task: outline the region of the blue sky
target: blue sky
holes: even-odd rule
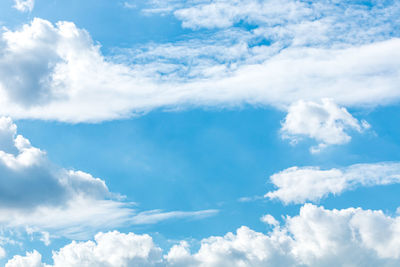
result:
[[[106,1],[6,0],[0,3],[0,258],[0,264],[7,266],[389,266],[400,265],[400,198],[399,109],[400,59],[399,18],[400,4],[394,1],[195,0]]]

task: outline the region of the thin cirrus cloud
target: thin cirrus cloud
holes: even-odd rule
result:
[[[328,196],[329,194],[338,195],[346,191],[352,190],[358,187],[365,186],[387,185],[391,184],[400,183],[400,163],[396,162],[381,162],[383,163],[357,164],[342,168],[336,168],[323,170],[318,167],[291,167],[275,174],[270,177],[271,182],[277,189],[268,193],[264,196],[273,199],[278,199],[286,204],[295,203],[303,203],[307,201],[317,201],[324,197]]]
[[[304,137],[308,137],[314,139],[318,142],[318,145],[310,148],[311,153],[318,153],[323,149],[330,145],[347,144],[351,139],[349,132],[353,131],[360,132],[370,128],[370,125],[365,121],[359,121],[355,118],[344,108],[337,105],[330,99],[322,99],[321,103],[301,101],[292,104],[288,109],[288,113],[283,122],[282,123],[281,134],[283,139],[289,139],[292,144],[295,144]]]
[[[92,235],[97,231],[122,226],[142,224],[152,224],[170,219],[180,219],[184,218],[199,219],[215,215],[219,211],[215,210],[189,211],[173,211],[167,212],[160,210],[141,212],[131,203],[121,201],[121,196],[109,191],[104,181],[85,172],[65,169],[57,166],[50,161],[45,152],[31,145],[29,140],[17,134],[17,127],[10,118],[0,117],[0,171],[2,179],[0,179],[0,225],[5,229],[26,229],[30,232],[37,232],[43,235],[60,236],[82,239]],[[49,243],[49,237],[43,236],[44,243]]]
[[[205,266],[209,267],[226,266],[288,266],[292,267],[309,266],[376,266],[395,267],[400,263],[400,244],[399,240],[400,232],[400,218],[388,216],[378,210],[364,210],[360,208],[351,208],[339,210],[330,210],[310,204],[302,206],[298,215],[291,217],[287,217],[282,225],[270,215],[265,222],[273,226],[270,232],[264,234],[243,226],[237,229],[236,233],[229,233],[223,236],[214,236],[201,240],[199,249],[192,253],[188,241],[182,241],[175,245],[167,252],[163,252],[149,235],[124,234],[116,231],[96,234],[94,241],[78,242],[74,241],[58,250],[53,252],[53,265],[44,265],[40,253],[35,250],[31,252],[27,252],[25,256],[15,256],[7,262],[6,267],[27,266],[132,266]]]
[[[0,40],[0,94],[1,114],[19,118],[35,118],[77,122],[100,121],[127,117],[159,108],[205,106],[231,107],[245,104],[256,105],[268,105],[285,109],[297,100],[316,101],[326,97],[343,106],[353,106],[385,104],[399,100],[400,41],[394,34],[395,11],[399,8],[397,4],[379,6],[369,9],[354,5],[307,4],[289,0],[287,5],[279,4],[279,1],[252,1],[248,8],[242,8],[244,1],[216,1],[214,9],[218,11],[221,5],[236,5],[233,21],[244,19],[258,26],[251,30],[228,23],[206,38],[200,32],[187,41],[163,44],[145,44],[137,49],[115,49],[116,54],[104,56],[88,32],[69,22],[59,22],[54,24],[42,19],[35,19],[18,30],[2,29]],[[188,6],[174,0],[174,11],[184,23],[183,10],[190,8],[197,10],[213,22],[220,13],[203,12],[212,7]],[[274,19],[262,13],[272,7],[284,12]],[[352,28],[339,21],[340,14],[348,16]],[[152,1],[154,7],[162,8],[159,1]],[[260,4],[263,12],[252,12]],[[285,18],[282,23],[275,21],[278,17]],[[317,35],[309,35],[315,30],[319,31]]]
[[[313,1],[277,0],[262,1],[258,0],[237,0],[233,1],[225,0],[208,0],[192,2],[192,1],[173,0],[165,1],[153,0],[147,2],[147,6],[142,11],[146,13],[171,13],[182,22],[183,27],[194,29],[208,28],[222,31],[227,28],[245,28],[240,25],[247,24],[257,28],[246,31],[254,36],[263,37],[273,43],[280,43],[290,46],[309,45],[326,46],[330,47],[336,44],[342,44],[367,43],[391,37],[396,30],[396,24],[399,20],[397,16],[400,6],[398,2],[390,1],[383,1],[378,4],[371,4],[366,2],[352,1]]]
[[[15,4],[13,7],[19,11],[24,12],[31,12],[33,10],[35,2],[34,0],[14,0]]]

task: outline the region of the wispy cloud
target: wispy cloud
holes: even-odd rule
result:
[[[19,31],[4,30],[1,45],[4,52],[0,57],[0,102],[3,107],[0,113],[18,118],[29,118],[52,119],[74,122],[107,120],[124,117],[162,107],[218,106],[223,107],[245,104],[273,106],[283,108],[300,99],[307,101],[317,101],[325,97],[331,98],[340,105],[384,104],[400,98],[400,94],[395,85],[399,83],[400,61],[400,40],[395,38],[385,41],[331,48],[326,47],[292,46],[282,49],[279,44],[251,46],[246,42],[237,44],[228,49],[229,42],[216,45],[211,44],[205,49],[196,41],[174,45],[157,46],[146,53],[134,52],[133,58],[139,59],[139,63],[126,63],[123,58],[118,61],[103,56],[86,31],[77,28],[73,23],[63,22],[54,25],[44,20],[36,19],[30,24],[25,26]],[[181,53],[191,55],[191,63],[187,64]],[[243,31],[237,30],[239,40],[243,40]]]
[[[31,12],[33,10],[34,6],[34,0],[14,0],[15,4],[13,7],[18,10],[22,12]]]
[[[186,218],[193,219],[197,219],[204,218],[216,215],[220,211],[212,209],[214,210],[206,210],[190,212],[175,211],[169,212],[165,212],[161,210],[155,210],[142,212],[136,215],[132,219],[132,224],[154,224],[164,220],[173,219],[182,219]]]

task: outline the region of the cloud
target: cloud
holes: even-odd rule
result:
[[[263,222],[269,225],[275,226],[279,225],[279,223],[272,215],[268,214],[267,214],[263,216],[259,219]]]
[[[201,240],[199,249],[192,253],[188,242],[182,241],[175,245],[167,252],[163,254],[161,250],[148,235],[123,234],[118,232],[100,233],[95,236],[95,241],[79,242],[74,241],[57,251],[53,252],[53,266],[191,266],[202,266],[206,267],[221,266],[324,266],[376,266],[395,267],[400,263],[400,244],[399,240],[400,230],[400,217],[392,217],[385,215],[382,211],[364,210],[360,208],[351,208],[339,210],[330,210],[310,204],[306,204],[300,209],[300,213],[293,217],[286,217],[285,222],[281,225],[274,219],[271,231],[265,234],[252,230],[245,226],[240,227],[235,233],[229,233],[223,236],[214,236]],[[23,257],[15,256],[8,263],[7,267],[32,265],[15,265],[16,263],[30,260],[40,266],[40,254],[35,251]]]
[[[123,7],[129,9],[136,9],[137,7],[137,5],[133,3],[129,2],[123,2]]]
[[[160,210],[152,210],[154,211],[150,211],[142,212],[136,215],[135,216],[132,221],[135,224],[152,224],[169,219],[186,218],[204,218],[215,215],[220,211],[216,210],[207,210],[191,212],[174,211],[172,212],[163,212]]]
[[[342,1],[314,1],[278,0],[239,0],[229,1],[225,0],[183,1],[171,0],[173,1],[149,1],[145,12],[171,13],[182,22],[183,27],[194,29],[206,28],[215,30],[229,28],[245,28],[249,26],[255,30],[247,30],[255,35],[263,36],[268,40],[274,42],[282,42],[289,46],[306,45],[327,45],[371,42],[392,36],[394,28],[399,19],[396,15],[400,8],[398,3],[391,1],[376,2]]]
[[[48,158],[45,152],[31,145],[29,140],[17,134],[17,127],[10,118],[0,116],[0,224],[1,228],[18,229],[25,229],[31,234],[36,232],[41,234],[41,239],[48,244],[51,237],[61,236],[80,239],[85,238],[100,230],[113,228],[126,225],[145,224],[151,224],[170,219],[181,218],[200,219],[217,214],[217,210],[189,211],[173,211],[165,212],[160,210],[146,211],[139,212],[131,203],[119,201],[122,197],[109,191],[104,181],[85,172],[65,169],[55,165]]]
[[[53,252],[54,267],[85,266],[121,266],[160,266],[162,259],[162,250],[155,245],[151,237],[146,234],[142,235],[138,235],[131,233],[125,234],[115,231],[105,233],[99,233],[94,236],[94,241],[80,242],[74,241],[59,250]],[[25,256],[14,256],[6,265],[6,267],[14,267],[51,266],[42,263],[41,256],[35,249],[33,252],[27,252]]]
[[[14,256],[13,259],[9,260],[6,265],[8,267],[45,267],[47,266],[40,261],[42,261],[42,257],[40,253],[35,250],[32,252],[28,252],[27,251],[26,256]]]
[[[216,0],[218,1],[203,1],[203,3],[191,6],[183,6],[175,10],[174,14],[182,23],[183,27],[195,29],[200,28],[221,28],[230,27],[241,21],[245,21],[249,23],[258,25],[263,24],[273,24],[293,22],[298,21],[312,13],[312,5],[296,1],[287,0],[281,1],[257,1],[253,0],[247,1],[235,0],[237,1]]]
[[[47,206],[58,205],[78,196],[83,196],[98,199],[106,198],[112,196],[103,180],[93,177],[89,174],[79,171],[66,170],[54,166],[48,159],[45,152],[31,145],[29,140],[20,135],[17,135],[17,128],[10,118],[4,117],[0,117],[0,170],[3,178],[0,182],[0,208],[4,209],[10,207],[20,209],[27,209],[38,206]]]
[[[348,133],[351,130],[359,132],[369,128],[369,124],[365,121],[360,122],[351,115],[345,108],[337,106],[331,99],[322,99],[321,103],[301,101],[301,100],[291,105],[288,110],[288,114],[282,124],[281,134],[284,139],[289,139],[293,145],[304,136],[315,139],[318,143],[318,147],[313,147],[309,150],[313,153],[319,152],[324,148],[330,145],[344,144],[349,142],[351,138]]]
[[[161,249],[155,246],[152,239],[149,235],[136,235],[132,233],[124,234],[114,231],[115,232],[104,233],[100,233],[95,236],[95,242],[90,241],[79,243],[74,242],[62,248],[60,251],[53,254],[54,266],[140,266],[153,266],[160,262],[162,253]],[[81,261],[85,258],[85,262]]]
[[[303,203],[307,201],[317,201],[330,194],[338,195],[345,191],[352,190],[361,186],[369,186],[386,185],[400,183],[400,163],[396,162],[381,162],[383,163],[363,164],[357,164],[347,167],[339,169],[335,168],[326,170],[322,170],[317,167],[292,167],[275,174],[270,177],[271,182],[279,189],[269,192],[264,196],[272,199],[278,199],[282,201],[286,204],[293,203]]]
[[[0,171],[2,175],[0,182],[0,223],[2,227],[11,228],[29,228],[29,232],[44,232],[44,230],[51,230],[52,234],[76,237],[92,228],[97,229],[110,225],[116,226],[127,222],[133,215],[134,211],[129,207],[128,203],[124,203],[114,200],[117,196],[109,191],[104,181],[81,171],[67,170],[57,166],[50,161],[45,152],[31,145],[29,140],[17,134],[17,128],[10,118],[0,117]]]
[[[14,0],[15,4],[13,7],[18,10],[22,12],[31,12],[33,10],[34,6],[34,0]]]
[[[98,44],[91,39],[89,33],[68,22],[59,22],[54,25],[48,21],[37,18],[17,31],[2,29],[0,40],[0,103],[3,107],[0,114],[18,118],[50,119],[72,122],[89,122],[128,117],[158,108],[193,107],[206,106],[231,107],[245,104],[256,105],[269,105],[284,109],[300,99],[307,101],[319,101],[327,96],[340,105],[352,106],[386,104],[399,99],[400,45],[399,39],[377,34],[383,38],[370,38],[360,43],[344,42],[340,45],[325,45],[318,42],[313,45],[288,45],[285,38],[277,38],[268,46],[257,41],[261,35],[240,28],[221,30],[207,38],[196,38],[175,44],[147,45],[140,49],[122,50],[122,54],[104,57]]]

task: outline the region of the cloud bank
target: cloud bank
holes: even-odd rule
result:
[[[31,118],[77,122],[89,122],[128,117],[158,108],[193,107],[229,107],[247,104],[259,106],[272,106],[285,109],[293,103],[301,99],[314,102],[326,97],[343,106],[355,106],[385,104],[398,101],[400,94],[398,89],[400,66],[400,40],[385,33],[392,29],[392,25],[379,20],[373,33],[366,34],[362,42],[353,42],[351,38],[345,38],[338,44],[321,42],[294,42],[295,38],[277,35],[265,45],[265,34],[272,34],[271,29],[263,26],[256,20],[258,27],[252,31],[236,27],[220,30],[206,38],[197,37],[189,40],[171,44],[151,44],[135,49],[115,50],[119,53],[106,57],[101,53],[99,44],[92,40],[89,33],[70,22],[60,22],[53,24],[45,20],[37,18],[17,30],[3,29],[0,34],[0,114],[18,118]],[[396,9],[396,5],[389,8],[375,8],[391,18],[391,12]],[[326,31],[327,37],[338,37],[341,33]],[[296,16],[295,21],[310,20],[309,16]],[[329,17],[331,9],[326,9],[320,19]],[[356,21],[356,29],[360,30],[363,21]],[[365,16],[373,11],[363,10]],[[286,11],[286,17],[292,12]]]
[[[45,265],[41,260],[41,256],[37,251],[29,252],[24,256],[14,256],[5,267],[26,266],[124,266],[201,266],[205,267],[236,266],[326,266],[376,266],[395,267],[400,263],[400,221],[399,217],[392,217],[385,215],[382,211],[364,210],[360,208],[353,208],[338,210],[330,210],[310,204],[306,204],[300,210],[299,216],[287,217],[283,225],[274,222],[274,228],[266,234],[254,231],[244,226],[240,227],[235,233],[229,233],[223,236],[214,236],[202,240],[199,249],[192,253],[188,242],[183,241],[173,246],[164,256],[161,250],[148,235],[136,235],[132,233],[125,234],[117,232],[100,233],[96,235],[94,241],[78,242],[74,241],[57,251],[53,252],[53,265]]]

